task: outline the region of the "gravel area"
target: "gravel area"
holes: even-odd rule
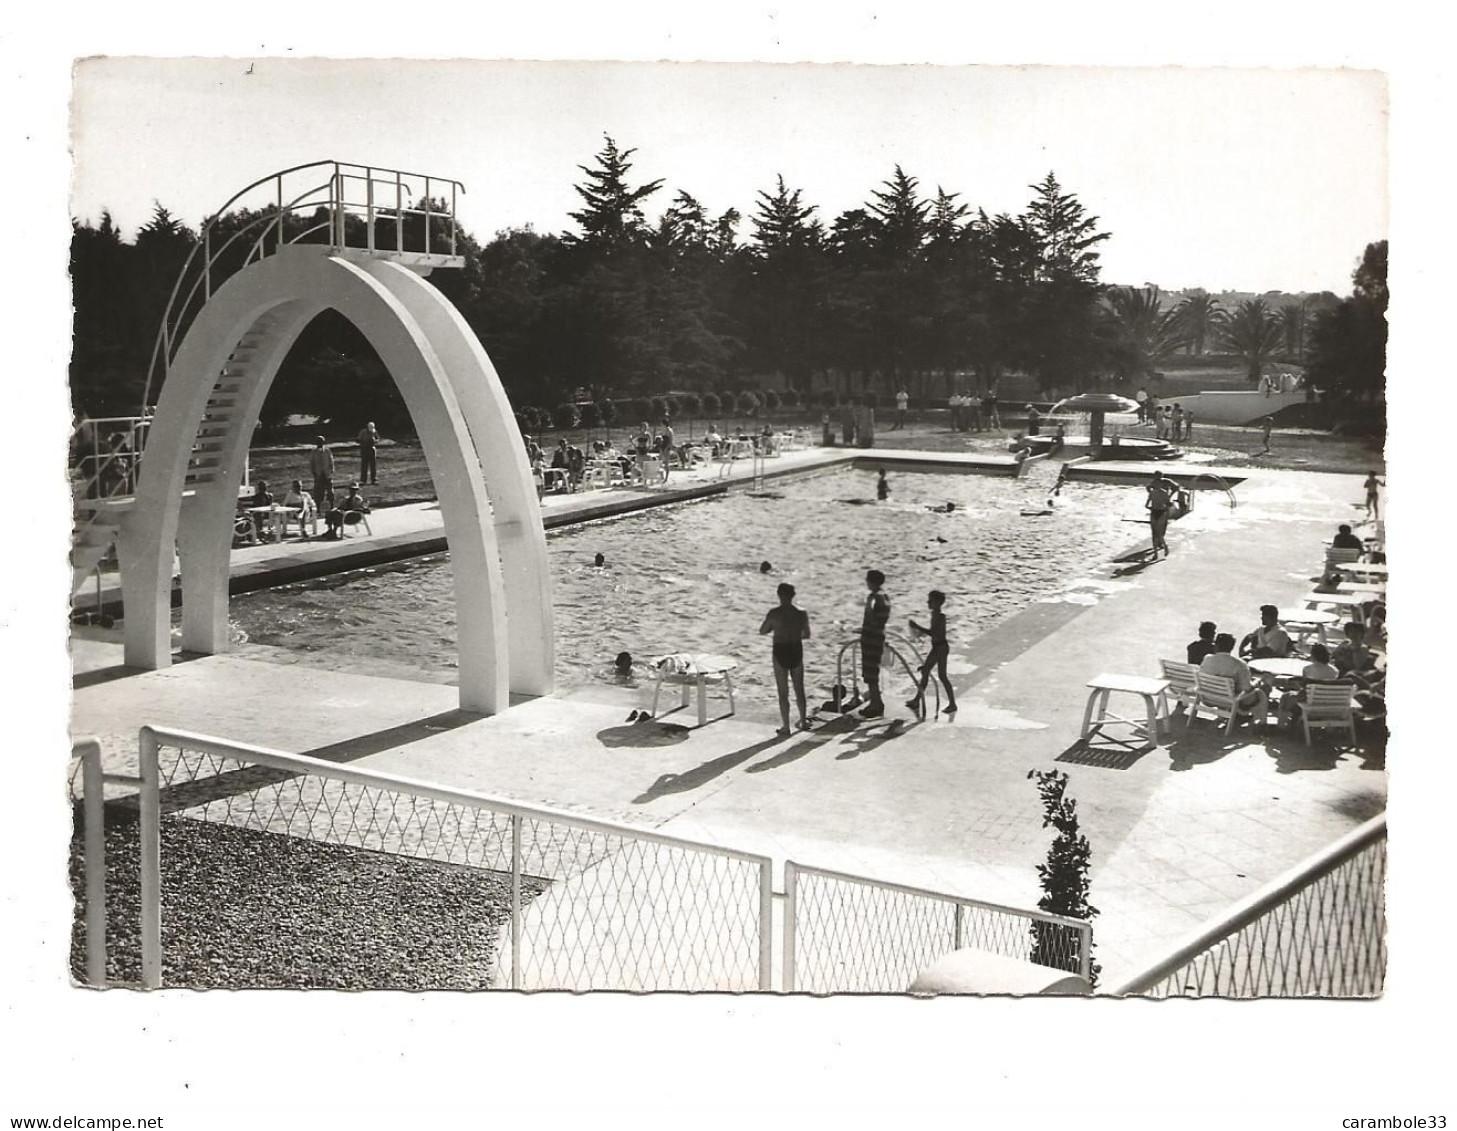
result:
[[[510,877],[501,873],[381,853],[181,817],[162,819],[163,985],[188,988],[475,989],[489,987],[497,932],[509,919]],[[108,980],[136,986],[140,981],[138,826],[136,811],[123,804],[107,805]],[[84,982],[85,950],[84,819],[79,805],[74,811],[70,875],[77,906],[71,948],[72,977]],[[523,878],[523,900],[536,897],[548,884]]]

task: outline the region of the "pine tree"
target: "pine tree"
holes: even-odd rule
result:
[[[664,181],[659,179],[635,188],[629,187],[628,178],[632,165],[629,159],[636,149],[620,151],[612,137],[605,135],[605,147],[596,157],[595,167],[578,166],[587,178],[587,183],[573,186],[585,203],[584,210],[568,214],[582,226],[583,235],[563,237],[570,242],[593,246],[610,253],[642,240],[646,226],[640,203],[660,189]]]

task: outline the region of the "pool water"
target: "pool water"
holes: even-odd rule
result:
[[[793,583],[815,636],[806,648],[807,673],[816,687],[830,684],[839,645],[860,623],[866,569],[880,568],[893,603],[891,627],[903,632],[910,615],[926,624],[926,593],[943,589],[953,647],[1072,581],[1147,535],[1132,523],[1142,517],[1142,492],[1125,486],[1074,484],[1065,487],[1051,514],[1023,515],[1045,509],[1053,475],[1039,467],[1033,477],[1017,480],[969,475],[893,474],[889,500],[877,502],[874,472],[845,470],[768,483],[763,493],[740,492],[552,531],[547,537],[554,592],[557,684],[571,688],[606,679],[614,656],[625,649],[641,660],[673,651],[728,653],[742,662],[736,685],[773,688],[768,643],[757,631],[781,581]],[[454,670],[456,626],[450,567],[442,554],[235,597],[230,605],[235,632],[251,641],[355,662],[372,658],[434,672]],[[606,556],[605,568],[592,564],[598,551]],[[950,514],[929,509],[955,503]]]

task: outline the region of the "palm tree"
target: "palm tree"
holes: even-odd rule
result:
[[[1224,348],[1244,362],[1251,385],[1259,383],[1265,364],[1273,359],[1282,347],[1284,339],[1280,318],[1260,299],[1244,300],[1219,326],[1218,335]]]
[[[1292,300],[1281,305],[1278,315],[1280,321],[1285,351],[1288,357],[1297,362],[1303,360],[1305,336],[1308,312],[1306,303],[1302,300]]]
[[[1175,313],[1182,323],[1190,351],[1195,354],[1203,354],[1206,340],[1216,332],[1219,324],[1225,316],[1216,299],[1203,290],[1196,289],[1190,292],[1175,308]]]
[[[1105,314],[1113,333],[1112,350],[1119,376],[1142,377],[1153,374],[1161,362],[1174,355],[1188,340],[1185,324],[1176,310],[1163,310],[1159,290],[1155,285],[1146,288],[1112,287],[1105,295]]]

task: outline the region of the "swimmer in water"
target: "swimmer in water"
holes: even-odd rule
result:
[[[627,676],[631,674],[633,665],[633,658],[630,652],[626,651],[622,651],[617,654],[614,661],[614,670],[616,675],[623,676]]]
[[[601,568],[605,566],[605,555],[601,552],[596,552],[593,565],[598,568]]]
[[[759,573],[767,575],[772,571],[772,564],[766,560],[761,562],[759,568]]]
[[[954,512],[956,508],[956,504],[952,501],[947,501],[945,504],[929,506],[927,509],[935,513],[949,514]]]
[[[886,470],[883,468],[879,470],[877,484],[877,498],[882,501],[886,500],[892,491],[886,476]]]

